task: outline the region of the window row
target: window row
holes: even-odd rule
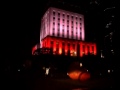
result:
[[[71,17],[71,19],[75,18],[76,20],[80,19],[78,20],[82,20],[82,18],[80,18],[69,15],[58,13],[57,13],[53,11],[53,15],[55,16],[56,14],[58,17],[62,16],[64,18],[66,15],[68,19],[69,18]]]
[[[74,20],[68,20],[67,20],[67,24],[68,23],[71,21],[72,25]],[[55,21],[55,17],[53,17],[53,21]],[[58,18],[58,22],[60,22],[60,18]],[[66,19],[62,19],[63,23],[65,20]],[[77,20],[76,23],[77,24],[78,24]],[[80,23],[81,25],[81,22]]]

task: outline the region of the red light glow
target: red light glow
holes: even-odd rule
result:
[[[70,55],[72,56],[76,54],[76,55],[81,57],[84,55],[88,55],[88,53],[96,55],[97,51],[96,52],[97,48],[96,50],[96,44],[94,43],[88,43],[81,41],[77,40],[65,39],[53,37],[48,36],[42,40],[42,48],[52,48],[53,50],[53,54],[62,54],[64,51],[66,56],[67,54],[68,56],[68,51],[70,51]],[[79,48],[77,46],[79,45],[80,46],[79,51],[77,49]],[[78,55],[78,52],[80,52],[80,54]],[[61,44],[65,43],[64,44],[64,45]],[[74,48],[73,46],[74,43]]]

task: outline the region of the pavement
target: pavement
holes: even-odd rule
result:
[[[98,79],[86,81],[84,82],[80,81],[76,81],[69,79],[46,79],[44,80],[38,79],[36,82],[34,90],[39,90],[41,88],[43,90],[50,90],[48,89],[52,90],[50,89],[55,90],[61,90],[65,89],[68,90],[72,90],[74,88],[83,88],[94,89],[98,89],[96,90],[101,89],[103,90],[105,88],[112,88],[114,84],[114,81],[111,79],[107,79],[103,78],[105,79]]]
[[[2,84],[5,84],[3,85],[2,85],[4,89],[0,89],[3,90],[5,90],[9,88],[9,89],[24,90],[22,89],[29,90],[72,90],[78,88],[88,88],[88,90],[91,89],[98,90],[102,89],[100,90],[108,89],[114,87],[114,81],[115,83],[114,79],[108,78],[107,78],[91,79],[91,80],[83,82],[81,81],[75,81],[68,78],[61,78],[57,79],[53,78],[46,78],[34,77],[36,76],[32,77],[28,74],[28,75],[22,77],[15,75],[17,76],[13,76],[8,78],[3,79]],[[77,90],[81,90],[83,89],[79,89]]]

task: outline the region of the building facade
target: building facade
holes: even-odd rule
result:
[[[75,13],[63,10],[51,7],[51,8],[48,9],[44,15],[41,21],[40,39],[40,47],[43,48],[52,48],[54,56],[55,55],[61,55],[61,54],[73,56],[78,56],[82,57],[83,55],[92,54],[96,55],[97,51],[97,48],[95,43],[89,42],[85,42],[85,35],[84,20],[84,16],[80,14]],[[35,48],[34,49],[35,51]]]
[[[71,39],[80,40],[84,41],[85,39],[84,21],[84,16],[80,14],[75,13],[63,10],[55,8],[49,8],[44,15],[41,22],[41,26],[40,37],[41,40],[47,36],[50,35],[48,36],[53,36],[58,37]]]

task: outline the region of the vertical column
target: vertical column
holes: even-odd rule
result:
[[[76,18],[77,17],[73,16],[73,38],[76,39]]]
[[[60,32],[59,30],[60,34],[60,37],[62,37],[62,30],[64,29],[63,26],[63,21],[62,14],[63,13],[59,12],[60,14],[60,18],[59,16],[60,20]]]
[[[67,38],[67,17],[65,13],[64,20],[64,37]]]
[[[68,46],[66,41],[65,43],[65,55],[67,55],[68,51]]]
[[[55,12],[55,33],[54,31],[55,35],[55,36],[59,36],[57,35],[58,31],[58,28],[61,28],[59,27],[58,26],[58,14],[59,13]]]
[[[83,55],[83,44],[84,43],[80,42],[80,57],[84,56]]]
[[[49,35],[49,20],[50,22],[49,18],[50,14],[49,13],[49,9],[47,13],[48,14],[47,17],[47,35]]]
[[[75,43],[75,51],[74,52],[76,57],[77,53],[77,43]]]
[[[94,46],[94,54],[95,56],[97,52],[96,45],[96,44],[92,45]]]
[[[45,33],[44,37],[46,37],[47,33],[47,13],[45,13]]]
[[[50,37],[52,35],[53,29],[53,10],[51,8],[50,13]]]
[[[70,43],[70,55],[74,54],[73,53],[72,43]]]
[[[53,52],[55,55],[56,51],[56,40],[54,40],[53,45]]]
[[[90,49],[90,53],[91,55],[93,51],[92,50],[92,46],[93,45],[89,44]]]
[[[71,40],[71,30],[72,32],[71,28],[72,24],[71,23],[72,19],[71,21],[71,16],[69,14],[69,20],[68,18],[69,22],[69,37]]]
[[[80,21],[78,17],[77,22],[77,30],[78,40],[80,40]]]
[[[87,43],[86,45],[85,43],[85,55],[89,54],[88,53]]]
[[[62,41],[59,41],[59,54],[62,54]]]
[[[82,16],[82,38],[83,42],[85,39],[85,35],[84,24],[84,16]]]

